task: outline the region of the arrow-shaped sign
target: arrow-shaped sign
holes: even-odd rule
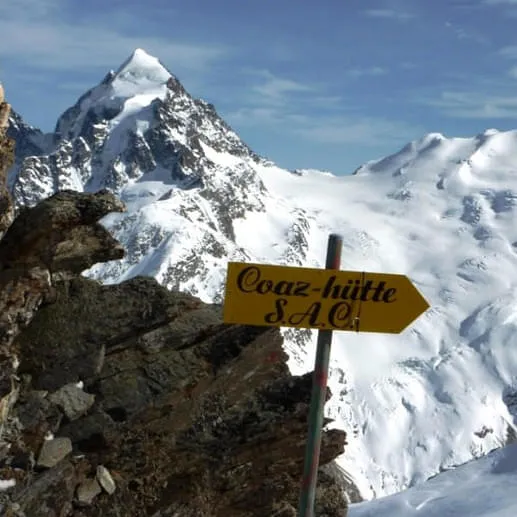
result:
[[[228,267],[224,313],[224,322],[229,323],[323,329],[328,330],[388,333],[400,333],[420,315],[429,308],[429,304],[406,276],[402,275],[278,266],[231,262]]]

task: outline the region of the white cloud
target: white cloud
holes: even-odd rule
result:
[[[500,119],[513,118],[517,117],[517,95],[487,95],[475,92],[447,91],[441,94],[438,98],[419,100],[429,106],[438,108],[444,112],[447,116],[468,119]]]
[[[67,70],[74,71],[98,68],[109,68],[125,59],[135,48],[140,47],[159,57],[173,66],[174,70],[201,70],[213,61],[226,55],[228,49],[215,45],[208,45],[179,41],[153,36],[134,37],[130,27],[139,26],[138,14],[131,18],[127,13],[122,17],[126,25],[123,29],[112,23],[113,15],[100,17],[87,22],[65,20],[61,14],[66,11],[67,3],[63,0],[17,0],[0,6],[0,35],[10,44],[0,46],[0,58],[7,59],[11,58],[27,66],[42,70]]]
[[[517,0],[484,0],[483,3],[487,5],[517,5]]]
[[[244,69],[244,73],[253,79],[251,86],[244,87],[234,95],[232,105],[240,107],[229,114],[231,121],[239,124],[256,126],[260,124],[280,126],[285,123],[304,123],[304,117],[296,113],[309,113],[313,112],[323,115],[327,113],[348,113],[358,110],[352,101],[334,93],[334,84],[329,90],[329,85],[322,83],[304,83],[285,76],[279,76],[268,70]]]
[[[225,118],[232,124],[250,126],[267,125],[271,125],[281,121],[281,118],[278,111],[274,108],[270,107],[251,107],[246,108],[242,108],[235,111],[226,113]]]
[[[225,118],[236,127],[254,127],[309,141],[332,145],[345,144],[359,144],[363,146],[373,146],[382,143],[401,143],[413,138],[423,131],[402,122],[386,120],[379,117],[362,117],[352,103],[340,96],[326,93],[325,85],[304,84],[285,77],[279,77],[268,71],[248,71],[248,73],[261,79],[261,83],[250,88],[253,94],[247,98],[243,108],[225,114]],[[352,77],[379,76],[388,72],[380,67],[349,70],[348,75]]]
[[[294,109],[301,111],[314,110],[340,112],[354,109],[351,101],[346,101],[343,96],[334,94],[327,84],[315,82],[305,83],[288,77],[276,75],[269,70],[246,69],[241,71],[255,80],[254,84],[241,90],[243,93],[234,97],[234,103],[244,107],[238,113],[247,117],[250,113],[253,118],[262,117],[270,119],[273,114]],[[353,76],[368,75],[380,75],[384,72],[376,68],[364,70],[354,70],[349,73]]]
[[[508,75],[513,78],[517,79],[517,67],[513,67],[508,71]]]
[[[307,120],[307,125],[295,128],[295,132],[306,139],[327,144],[357,144],[365,146],[376,146],[380,144],[405,142],[415,138],[422,130],[403,122],[374,117],[354,118],[340,117],[316,119],[312,121]]]
[[[321,115],[310,116],[293,112],[286,112],[272,107],[266,108],[246,108],[225,115],[234,126],[265,127],[269,130],[300,137],[305,140],[329,145],[350,144],[358,144],[364,146],[375,146],[388,143],[402,143],[412,139],[423,132],[423,129],[402,122],[373,117]]]
[[[507,16],[514,18],[517,17],[517,0],[483,0],[482,5],[484,6],[501,8],[503,13]]]
[[[259,95],[265,102],[283,102],[288,94],[313,91],[311,86],[286,78],[279,77],[267,70],[252,71],[251,73],[261,78],[262,82],[252,87],[252,91]]]
[[[475,41],[479,43],[488,43],[487,38],[480,34],[474,31],[472,31],[461,26],[453,23],[449,21],[445,22],[445,27],[453,32],[458,40],[470,40]]]
[[[341,96],[333,95],[324,95],[320,96],[317,96],[307,99],[308,104],[317,107],[324,109],[330,109],[334,110],[336,109],[340,110],[343,109],[344,100]]]
[[[58,14],[63,6],[63,0],[16,0],[16,2],[6,2],[0,5],[0,19],[24,20],[33,20]]]
[[[512,46],[507,46],[502,48],[498,51],[499,55],[506,58],[513,59],[517,59],[517,45],[510,45]]]
[[[415,17],[415,15],[411,13],[403,11],[392,9],[371,9],[363,11],[369,17],[389,19],[399,21],[407,21]]]
[[[384,68],[376,66],[372,67],[359,69],[352,69],[346,72],[349,77],[356,78],[378,76],[384,75],[389,72]]]

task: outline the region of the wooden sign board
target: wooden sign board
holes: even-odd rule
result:
[[[326,269],[318,269],[231,262],[228,266],[224,312],[224,322],[228,323],[345,331],[388,333],[399,333],[429,308],[429,304],[405,275],[367,273]]]

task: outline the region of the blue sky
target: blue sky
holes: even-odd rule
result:
[[[209,101],[255,151],[288,168],[310,167],[330,170],[338,174],[350,172],[363,162],[394,152],[405,143],[428,132],[441,132],[448,136],[472,136],[488,128],[517,129],[517,0],[199,0],[81,0],[17,0],[0,4],[0,79],[4,84],[8,99],[28,122],[45,130],[52,130],[58,116],[88,88],[98,83],[109,69],[116,69],[137,46],[156,56],[176,75],[193,95]]]

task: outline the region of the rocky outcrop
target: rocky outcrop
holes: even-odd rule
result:
[[[110,212],[123,210],[123,206],[113,195],[104,191],[94,194],[75,193],[70,191],[56,194],[35,207],[23,210],[8,229],[0,242],[0,357],[4,359],[0,373],[0,397],[5,397],[12,389],[12,367],[18,361],[12,358],[8,367],[8,359],[13,357],[12,343],[19,331],[30,322],[33,316],[46,297],[51,296],[56,279],[78,274],[96,262],[121,258],[124,253],[123,249],[97,221]],[[7,193],[7,204],[11,206]]]
[[[112,497],[100,497],[86,515],[193,515],[273,515],[276,507],[286,503],[296,506],[303,460],[311,377],[291,377],[287,369],[280,334],[268,328],[222,325],[220,307],[206,305],[186,294],[167,292],[152,279],[139,277],[115,286],[103,286],[87,279],[79,278],[60,283],[54,302],[40,309],[31,324],[16,342],[21,353],[19,374],[31,375],[31,389],[53,393],[62,386],[83,381],[85,391],[95,396],[95,403],[84,417],[70,421],[63,416],[55,421],[26,419],[24,426],[31,439],[43,444],[45,434],[49,432],[70,438],[78,454],[87,454],[92,475],[99,463],[116,470],[117,491]],[[343,451],[344,432],[332,431],[325,434],[322,463],[327,463]]]
[[[117,285],[104,285],[79,275],[95,263],[121,258],[125,251],[97,221],[112,211],[123,211],[125,206],[107,191],[90,194],[63,191],[20,213],[11,225],[11,202],[5,187],[5,171],[12,158],[12,143],[1,133],[0,214],[5,233],[0,241],[0,480],[11,480],[0,493],[0,514],[13,517],[130,517],[293,516],[296,512],[306,437],[311,376],[292,377],[288,370],[281,335],[276,329],[222,324],[221,305],[206,305],[193,296],[161,287],[153,278],[137,277]],[[337,479],[322,468],[317,497],[317,516],[330,517],[346,516],[346,502]],[[320,464],[327,464],[344,451],[346,433],[336,430],[324,431]]]
[[[0,83],[0,239],[11,222],[13,214],[13,209],[7,188],[7,172],[14,162],[14,142],[6,136],[10,112],[10,105],[5,102],[4,95],[4,90]]]
[[[24,384],[13,413],[22,427],[15,451],[22,457],[38,452],[50,434],[71,440],[74,454],[55,465],[64,472],[57,477],[48,470],[36,475],[36,479],[49,478],[45,490],[61,494],[46,506],[58,516],[74,503],[80,510],[69,515],[108,516],[226,516],[293,515],[297,504],[304,451],[311,384],[311,376],[293,377],[288,372],[281,336],[275,328],[222,325],[220,306],[207,305],[187,294],[168,292],[152,279],[140,277],[109,287],[81,277],[59,281],[52,301],[45,303],[14,343],[21,359],[18,373]],[[82,508],[73,489],[92,481],[99,466],[107,466],[117,487],[113,495],[101,492]],[[323,472],[318,515],[345,516],[345,502],[339,485]],[[57,395],[65,385],[94,397],[93,404],[85,406],[85,413],[67,411]],[[321,461],[324,465],[343,452],[345,433],[335,430],[324,433]],[[28,515],[39,516],[41,497],[14,490],[12,498]]]

